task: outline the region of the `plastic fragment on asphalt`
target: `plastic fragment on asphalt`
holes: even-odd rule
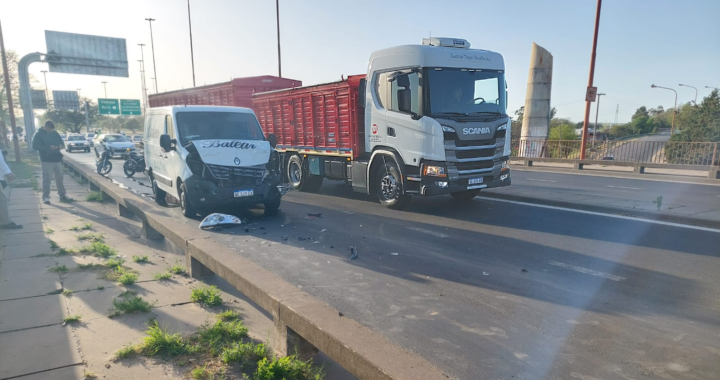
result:
[[[358,256],[358,252],[356,247],[354,246],[350,246],[350,260],[356,259]]]
[[[328,230],[326,229],[322,229],[321,232],[325,232]]]
[[[399,254],[395,252],[393,252],[389,254],[396,256]]]
[[[243,223],[238,217],[231,215],[218,213],[214,213],[209,215],[203,219],[199,226],[202,229],[214,227],[239,225]]]
[[[482,273],[484,276],[488,276],[490,274],[488,272],[484,272]]]

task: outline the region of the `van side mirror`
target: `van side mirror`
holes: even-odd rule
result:
[[[172,146],[172,141],[169,135],[165,134],[164,134],[160,136],[160,146],[165,152],[169,152],[175,149]]]
[[[275,149],[277,145],[277,138],[275,134],[269,134],[267,137],[267,139],[273,149]]]

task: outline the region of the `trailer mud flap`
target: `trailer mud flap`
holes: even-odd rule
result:
[[[350,170],[351,178],[352,186],[354,191],[360,193],[368,194],[367,174],[369,162],[364,162],[354,161],[350,166]]]

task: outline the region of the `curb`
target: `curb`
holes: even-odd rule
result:
[[[660,221],[702,227],[720,229],[720,221],[715,221],[706,219],[687,217],[687,216],[657,213],[647,211],[631,210],[609,206],[595,205],[564,201],[553,200],[523,196],[496,193],[484,192],[476,198],[481,199],[493,199],[515,201],[547,206],[551,206],[586,211],[626,216],[656,221]]]

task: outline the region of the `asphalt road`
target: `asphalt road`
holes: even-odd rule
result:
[[[624,141],[610,142],[610,147],[607,151],[603,153],[603,156],[612,156],[615,161],[643,162],[662,163],[661,151],[664,146],[670,139],[670,135],[664,135],[656,134],[642,137],[628,141]]]
[[[327,182],[317,194],[290,192],[284,199],[280,215],[268,219],[251,210],[240,215],[250,219],[249,232],[240,227],[216,232],[215,239],[341,311],[346,316],[385,334],[389,339],[433,362],[449,375],[459,379],[716,379],[720,366],[720,233],[634,220],[479,199],[466,203],[453,202],[449,197],[416,198],[405,212],[387,210],[368,197],[356,194],[344,183]],[[130,181],[123,176],[119,160],[109,177],[139,195],[150,193],[145,178]],[[602,188],[602,184],[628,180],[566,175],[575,185],[610,192],[624,189]],[[552,182],[528,181],[538,176],[557,180],[564,175],[514,172],[513,184],[543,186]],[[93,154],[78,153],[65,156],[93,168]],[[696,198],[709,200],[713,190],[687,185]],[[184,219],[177,208],[167,208],[182,222],[196,225],[199,220]],[[359,258],[348,259],[350,245],[357,247]],[[653,187],[677,185],[652,182]],[[307,214],[322,213],[318,219]]]

